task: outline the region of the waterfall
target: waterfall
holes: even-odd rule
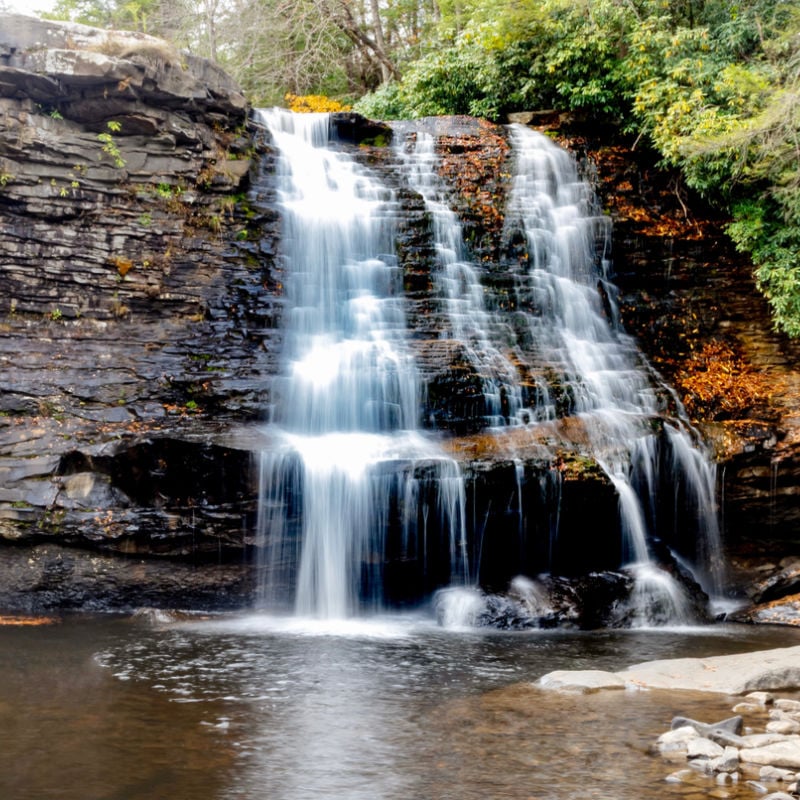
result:
[[[714,498],[715,472],[710,460],[701,453],[685,421],[663,422],[665,406],[653,384],[653,377],[632,339],[619,328],[614,288],[609,279],[610,221],[596,211],[590,186],[579,178],[571,156],[543,135],[517,124],[509,131],[517,163],[508,204],[507,227],[522,232],[526,245],[518,285],[521,300],[531,308],[528,318],[532,338],[539,357],[559,370],[571,401],[571,413],[581,420],[594,457],[617,489],[622,530],[629,565],[636,581],[640,621],[686,621],[686,606],[679,587],[669,575],[654,568],[650,542],[658,534],[669,542],[672,532],[658,531],[664,492],[674,492],[675,504],[681,494],[696,514],[691,530],[702,551],[692,566],[708,592],[720,591],[720,546]],[[662,449],[667,449],[671,462],[665,476]],[[663,436],[657,437],[654,429],[663,424]]]
[[[271,444],[261,454],[257,546],[264,578],[261,603],[266,609],[288,604],[296,614],[338,618],[423,596],[445,586],[461,587],[440,599],[438,613],[443,620],[482,618],[476,580],[483,546],[484,522],[467,517],[468,488],[458,462],[444,453],[438,437],[420,429],[424,395],[407,320],[397,242],[402,208],[396,192],[334,142],[328,114],[296,115],[276,110],[259,112],[277,154],[273,179],[282,230],[280,259],[286,303],[282,370],[274,385],[274,417],[264,431]],[[505,309],[494,307],[479,264],[471,262],[461,226],[438,176],[435,140],[419,126],[405,126],[393,153],[397,177],[424,202],[435,252],[432,278],[450,340],[455,341],[477,377],[483,397],[481,424],[487,437],[499,442],[513,467],[515,536],[526,539],[524,494],[554,495],[556,506],[547,513],[545,552],[553,553],[562,515],[559,470],[530,477],[513,443],[546,429],[546,442],[557,440],[563,415],[571,416],[583,450],[598,464],[617,493],[624,565],[634,581],[631,616],[637,625],[688,621],[688,604],[680,584],[656,563],[668,545],[712,594],[722,581],[714,499],[715,473],[686,420],[667,416],[667,393],[619,322],[610,270],[610,221],[596,211],[590,187],[579,178],[572,158],[545,137],[519,125],[509,128],[515,168],[506,210],[505,238],[516,245],[498,268],[515,281],[513,326]],[[530,578],[519,578],[515,585],[530,607],[546,607]]]
[[[409,140],[400,137],[398,151],[407,181],[423,198],[433,221],[433,235],[438,264],[436,279],[443,297],[452,338],[461,343],[468,359],[482,383],[486,425],[499,426],[515,421],[522,408],[522,394],[519,376],[513,364],[497,345],[499,322],[490,315],[484,301],[484,288],[479,280],[477,267],[468,259],[461,226],[456,215],[448,205],[445,188],[436,171],[435,138],[429,133],[418,128]]]
[[[262,604],[267,606],[293,592],[296,613],[336,619],[381,603],[388,532],[399,526],[403,549],[416,549],[423,562],[428,558],[427,526],[448,542],[449,574],[462,579],[470,572],[465,562],[464,492],[456,464],[416,430],[421,398],[415,362],[408,345],[400,274],[395,253],[396,200],[391,192],[348,156],[329,147],[329,116],[322,114],[297,115],[275,110],[259,112],[278,153],[276,176],[287,299],[283,373],[276,385],[276,412],[268,432],[274,443],[261,457],[258,541],[265,578]],[[401,523],[386,517],[393,500],[400,508]]]
[[[568,414],[580,420],[592,454],[617,491],[624,558],[635,581],[633,617],[641,624],[688,621],[689,615],[681,587],[670,575],[654,566],[651,543],[656,536],[673,539],[674,532],[662,531],[663,492],[674,488],[674,524],[688,524],[686,517],[679,520],[678,505],[689,505],[695,518],[682,537],[699,543],[690,567],[709,593],[718,593],[721,586],[719,537],[714,502],[715,473],[685,422],[664,423],[660,438],[653,429],[664,420],[664,404],[654,386],[653,376],[635,344],[619,327],[614,287],[609,278],[611,221],[596,212],[591,187],[580,178],[569,154],[535,131],[517,125],[509,127],[515,167],[507,208],[506,237],[525,242],[516,270],[518,305],[526,319],[535,360],[560,375],[558,388],[539,380],[534,389],[522,390],[520,375],[507,354],[511,337],[499,314],[489,312],[476,265],[469,263],[460,223],[447,204],[446,188],[438,177],[434,137],[420,127],[401,126],[404,136],[396,148],[411,186],[421,195],[431,216],[439,270],[438,278],[452,337],[460,342],[483,386],[488,426],[530,427],[556,419],[555,394],[569,398]],[[515,350],[516,361],[525,361],[524,349],[518,341]]]

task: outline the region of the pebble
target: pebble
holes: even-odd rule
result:
[[[768,692],[758,691],[760,692],[752,692],[745,696],[745,700],[760,706],[766,706],[774,704],[774,696]]]
[[[783,718],[782,720],[773,720],[766,724],[766,730],[770,732],[787,735],[800,733],[800,722]]]
[[[700,734],[692,727],[688,726],[684,726],[666,732],[660,736],[657,741],[658,749],[663,753],[678,750],[686,750],[687,744],[691,740],[699,738]]]
[[[697,738],[688,740],[686,744],[687,756],[690,759],[701,758],[716,759],[722,756],[725,752],[722,746],[705,738],[697,737]]]
[[[760,769],[759,775],[761,780],[768,782],[789,782],[795,779],[795,775],[792,771],[772,766],[765,766]]]
[[[800,701],[788,699],[778,699],[774,704],[777,709],[787,712],[800,712]]]

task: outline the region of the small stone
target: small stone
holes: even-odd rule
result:
[[[762,781],[769,782],[787,782],[794,779],[794,774],[792,771],[772,766],[765,766],[760,769],[759,776]]]
[[[704,738],[698,737],[695,739],[691,739],[686,743],[687,755],[688,758],[701,758],[716,759],[722,757],[725,751],[721,745]]]
[[[766,731],[784,735],[796,734],[800,733],[800,723],[790,719],[785,719],[781,720],[774,720],[767,723],[765,727]]]
[[[773,704],[774,698],[772,694],[768,692],[761,691],[759,692],[751,692],[745,696],[744,700],[761,706],[765,706]]]
[[[788,794],[781,791],[768,794],[763,800],[795,800],[795,798]]]
[[[683,769],[672,773],[665,778],[665,781],[669,783],[691,783],[695,776],[695,772],[690,769]]]
[[[759,794],[767,794],[768,790],[766,786],[756,781],[748,780],[745,785],[749,786],[753,791]]]
[[[719,773],[731,773],[736,771],[739,766],[739,753],[738,748],[727,746],[724,749],[723,755],[712,760],[709,765],[712,771]]]
[[[788,699],[778,699],[774,704],[776,708],[783,711],[792,712],[800,711],[800,701]]]
[[[717,774],[715,780],[718,785],[724,785],[733,784],[732,773],[727,772],[721,772]]]
[[[693,728],[689,726],[685,726],[664,733],[657,739],[657,747],[661,753],[679,750],[685,751],[689,741],[700,737],[699,733]]]

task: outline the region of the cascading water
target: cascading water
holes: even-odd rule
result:
[[[392,498],[401,498],[399,548],[406,551],[421,549],[420,559],[427,559],[427,525],[447,539],[451,574],[465,576],[463,486],[456,464],[416,432],[420,393],[414,360],[408,348],[400,278],[394,253],[394,196],[348,157],[329,148],[328,115],[297,115],[277,110],[260,112],[279,154],[276,178],[286,273],[287,314],[284,375],[277,389],[276,415],[270,433],[277,443],[262,455],[258,537],[265,573],[263,604],[267,605],[293,591],[296,613],[338,619],[380,600],[387,531],[393,524],[385,517]]]
[[[582,421],[593,455],[618,490],[621,523],[630,567],[636,579],[639,621],[686,621],[686,605],[679,587],[669,575],[653,567],[649,543],[658,532],[660,483],[664,482],[661,447],[670,453],[668,482],[676,494],[691,495],[696,517],[695,538],[707,548],[700,565],[721,564],[714,500],[715,473],[712,465],[695,447],[689,430],[679,422],[663,423],[665,435],[658,438],[653,426],[664,414],[664,406],[653,387],[651,375],[631,338],[618,329],[613,287],[608,280],[609,220],[593,212],[591,188],[579,179],[572,158],[543,135],[516,124],[510,131],[517,164],[508,209],[507,226],[522,231],[527,245],[518,291],[522,302],[530,304],[529,325],[538,356],[561,371],[574,414]],[[711,592],[719,589],[719,571],[700,568],[698,574]]]
[[[476,268],[468,259],[461,226],[456,215],[448,205],[445,189],[436,171],[435,139],[431,134],[417,129],[409,142],[401,138],[397,149],[408,182],[423,198],[433,221],[433,235],[438,264],[437,281],[444,299],[452,337],[463,345],[465,353],[481,380],[483,391],[487,425],[500,426],[515,420],[523,405],[519,376],[514,366],[495,343],[499,324],[487,311],[484,299],[484,288],[479,280]]]
[[[700,546],[692,565],[708,591],[718,591],[721,583],[718,529],[715,516],[713,467],[697,448],[689,430],[679,422],[663,425],[664,437],[656,437],[652,426],[664,413],[650,373],[632,340],[619,329],[613,287],[609,280],[610,220],[593,212],[593,196],[589,186],[578,177],[572,158],[542,135],[522,126],[511,126],[510,136],[516,163],[507,212],[507,236],[525,241],[517,289],[519,307],[525,310],[536,359],[561,375],[561,394],[570,397],[569,413],[582,421],[592,456],[606,473],[617,491],[626,562],[635,579],[633,616],[639,623],[688,621],[690,613],[680,585],[669,575],[653,565],[649,543],[658,532],[660,490],[666,481],[674,488],[675,501],[690,506],[696,518],[691,530]],[[483,288],[467,258],[460,224],[446,203],[446,191],[436,172],[434,137],[418,128],[404,137],[398,149],[412,187],[421,194],[431,215],[451,335],[461,341],[475,371],[482,378],[489,424],[524,426],[555,419],[554,392],[541,380],[532,391],[522,391],[518,371],[497,343],[499,330],[507,348],[510,336],[496,317],[487,310]],[[507,398],[501,416],[499,396]],[[664,449],[668,450],[668,464],[664,465]]]
[[[466,539],[481,526],[466,516],[466,488],[458,464],[416,428],[423,399],[405,317],[401,270],[396,255],[399,200],[377,178],[331,144],[328,116],[260,112],[279,156],[275,178],[283,231],[282,247],[287,303],[283,374],[276,384],[276,413],[268,432],[273,444],[262,456],[258,540],[265,575],[264,607],[291,595],[297,614],[340,618],[391,599],[387,569],[401,582],[410,574],[404,565],[416,564],[417,597],[451,583],[469,587],[479,568],[470,569]],[[451,340],[456,340],[482,384],[487,435],[509,443],[508,458],[515,461],[517,535],[526,537],[523,521],[524,466],[513,450],[511,433],[527,435],[544,426],[555,432],[564,409],[580,423],[584,445],[616,489],[627,569],[635,577],[632,617],[640,624],[684,621],[689,616],[681,589],[671,576],[655,566],[654,541],[681,539],[681,552],[709,591],[717,588],[721,576],[712,566],[720,544],[714,511],[714,473],[684,422],[665,419],[663,393],[632,341],[618,326],[613,284],[607,278],[610,222],[593,212],[593,197],[567,153],[531,130],[514,125],[509,132],[515,158],[514,180],[506,208],[506,239],[519,245],[503,267],[517,278],[514,327],[484,299],[492,293],[480,283],[478,267],[469,260],[460,225],[436,171],[434,139],[417,127],[395,150],[401,178],[425,201],[437,261],[433,270]],[[512,588],[531,606],[543,606],[533,581],[519,579]],[[460,593],[453,603],[469,610],[455,615],[479,616],[474,595]],[[561,513],[549,513],[548,550],[552,551]],[[524,383],[515,365],[534,362],[548,369],[529,369]],[[550,479],[535,477],[551,494]],[[520,317],[529,328],[519,340]],[[681,532],[663,530],[666,519]]]

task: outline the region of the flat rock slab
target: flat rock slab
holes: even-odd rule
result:
[[[551,672],[540,679],[539,685],[545,688],[566,692],[587,693],[610,689],[623,689],[627,687],[624,680],[613,673],[600,670],[585,670],[573,671],[565,670]]]
[[[623,671],[614,673],[595,670],[554,672],[544,676],[538,682],[539,687],[574,692],[588,692],[608,688],[652,688],[703,691],[727,694],[742,694],[755,691],[791,690],[800,688],[800,646],[705,658],[685,658],[652,661],[634,665]]]

